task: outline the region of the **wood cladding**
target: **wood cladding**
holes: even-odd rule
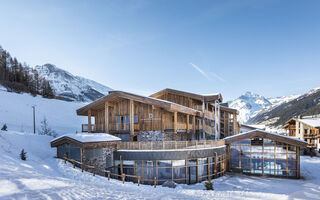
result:
[[[119,91],[115,91],[104,97],[84,107],[77,110],[78,115],[87,115],[89,127],[92,123],[91,116],[94,116],[94,130],[88,130],[88,132],[126,133],[130,133],[131,138],[141,131],[160,131],[173,132],[177,133],[182,131],[188,133],[198,131],[214,135],[215,118],[214,109],[214,103],[208,102],[203,100],[199,100],[200,95],[186,96],[184,94],[163,92],[156,97],[144,97]],[[223,137],[236,134],[237,124],[236,116],[238,111],[229,108],[225,109],[223,107],[220,111],[220,121],[223,132]],[[216,98],[214,95],[209,98]]]

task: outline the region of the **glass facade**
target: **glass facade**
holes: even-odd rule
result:
[[[114,166],[112,170],[113,174],[121,175],[123,173],[129,175],[126,179],[126,181],[130,181],[137,182],[137,177],[140,176],[141,184],[153,184],[156,177],[157,184],[161,184],[168,180],[183,184],[192,184],[206,180],[209,178],[212,179],[221,175],[225,172],[226,168],[225,166],[226,156],[225,154],[221,155],[217,155],[216,157],[210,157],[193,159],[181,160],[137,160],[133,161],[127,160],[114,160]],[[116,176],[112,178],[119,178],[119,176]]]
[[[259,138],[245,139],[238,141],[234,142],[230,144],[230,148],[231,170],[237,172],[241,172],[246,174],[250,174],[266,176],[271,176],[288,177],[297,178],[297,164],[298,166],[297,151],[300,149],[291,145],[264,138]]]

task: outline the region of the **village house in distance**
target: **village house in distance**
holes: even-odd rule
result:
[[[300,178],[300,149],[307,146],[306,142],[295,138],[271,133],[256,129],[240,133],[240,126],[237,120],[238,111],[229,107],[224,102],[221,94],[202,95],[170,89],[165,89],[147,97],[120,91],[112,91],[107,95],[77,110],[77,115],[88,116],[88,124],[82,125],[83,134],[64,135],[55,139],[51,142],[51,147],[57,147],[57,157],[62,158],[66,155],[80,163],[87,165],[94,166],[99,174],[114,178],[123,178],[127,181],[140,182],[144,184],[162,184],[167,181],[172,181],[176,183],[192,184],[222,176],[227,171],[238,172],[251,175],[284,177],[289,178]]]
[[[319,152],[320,152],[320,137],[319,133],[320,127],[320,120],[319,116],[307,116],[303,117],[293,118],[286,122],[286,123],[284,127],[287,131],[287,135],[293,137],[298,138],[307,142],[308,144],[308,148],[310,149],[314,149]]]

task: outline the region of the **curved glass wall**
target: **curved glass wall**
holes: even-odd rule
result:
[[[297,152],[299,148],[291,145],[264,138],[254,138],[252,139],[246,139],[239,141],[231,143],[230,147],[231,163],[231,167],[232,171],[238,172],[242,172],[247,174],[262,175],[269,176],[290,177],[297,178],[297,164],[298,166]]]
[[[221,175],[225,172],[226,168],[225,166],[226,156],[227,155],[223,154],[215,157],[210,157],[193,159],[181,160],[114,160],[114,166],[112,169],[112,173],[118,175],[112,178],[119,178],[119,175],[123,174],[130,175],[126,177],[126,181],[130,181],[137,182],[137,177],[140,176],[141,184],[154,184],[155,177],[157,184],[161,184],[169,180],[178,183],[188,184],[192,184],[206,180],[209,178],[212,179]]]

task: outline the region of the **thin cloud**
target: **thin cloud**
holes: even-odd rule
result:
[[[188,63],[195,69],[203,76],[208,80],[212,80],[212,78],[210,77],[212,77],[220,81],[225,82],[226,82],[226,80],[217,74],[212,72],[211,72],[209,77],[209,74],[208,74],[198,66],[192,63]]]
[[[226,80],[220,76],[215,73],[211,73],[211,75],[215,77],[217,79],[223,82],[226,82]]]
[[[196,65],[192,63],[189,64],[195,69],[206,78],[206,79],[211,80],[206,72],[204,72],[201,68]]]

